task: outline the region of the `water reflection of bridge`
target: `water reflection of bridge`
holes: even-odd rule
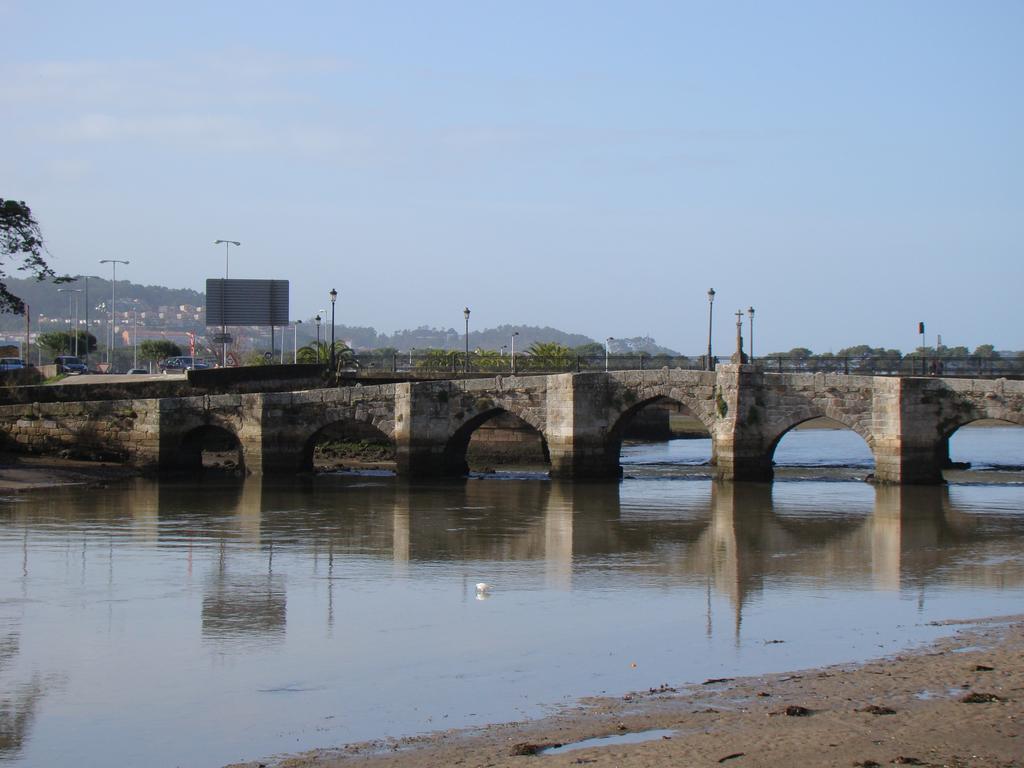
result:
[[[958,508],[947,487],[909,487],[830,484],[845,489],[842,500],[816,503],[807,491],[817,484],[672,483],[674,490],[685,489],[679,498],[646,496],[658,481],[618,485],[522,481],[469,481],[465,483],[412,485],[392,480],[346,484],[344,494],[318,480],[283,481],[252,477],[243,482],[193,486],[139,482],[128,493],[78,498],[75,511],[32,502],[20,505],[14,514],[31,530],[36,515],[52,537],[54,520],[64,516],[68,531],[116,529],[118,542],[109,552],[95,548],[98,557],[115,559],[120,544],[173,548],[189,562],[183,572],[201,588],[203,637],[283,639],[287,622],[287,579],[303,559],[326,578],[328,600],[333,600],[331,569],[348,558],[391,559],[396,578],[414,577],[417,566],[460,562],[485,578],[490,566],[511,561],[536,561],[533,577],[552,589],[588,589],[613,584],[639,588],[707,588],[729,601],[738,622],[746,605],[761,594],[787,582],[820,583],[823,589],[923,590],[936,585],[1016,587],[1024,583],[1024,564],[1016,555],[1024,523],[1019,517]],[[194,554],[205,550],[202,573],[191,573]]]
[[[957,508],[947,487],[894,487],[842,484],[850,490],[838,509],[803,497],[810,484],[693,483],[690,495],[677,504],[630,497],[631,485],[475,481],[438,487],[385,481],[366,489],[349,488],[344,495],[309,483],[305,490],[312,493],[299,520],[283,511],[294,507],[295,485],[250,478],[219,499],[234,506],[234,514],[209,521],[200,535],[229,537],[237,547],[265,552],[299,551],[329,564],[348,556],[391,558],[400,577],[417,564],[442,562],[487,563],[534,560],[543,564],[544,581],[550,589],[586,589],[612,571],[616,581],[661,587],[706,585],[730,601],[738,620],[745,605],[773,584],[795,580],[837,589],[922,590],[931,585],[1017,586],[1024,583],[1024,563],[1000,555],[1016,553],[1024,521]],[[177,516],[184,500],[180,489],[169,486],[158,503],[161,518]],[[274,615],[284,622],[283,589],[274,589]],[[239,606],[253,599],[244,579],[239,581]],[[264,620],[266,612],[253,612],[251,621]],[[982,542],[989,555],[973,556]],[[216,587],[223,601],[225,586]]]

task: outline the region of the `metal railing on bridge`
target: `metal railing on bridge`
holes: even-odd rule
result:
[[[488,352],[471,352],[467,358],[464,352],[436,350],[410,353],[361,353],[348,357],[343,363],[344,369],[353,370],[403,373],[450,373],[454,378],[460,375],[513,374],[525,375],[595,371],[650,370],[663,369],[708,370],[706,356],[652,355],[642,353],[598,355],[578,355],[573,353],[551,356],[516,354],[514,362],[511,355]],[[766,372],[789,373],[835,373],[855,375],[977,377],[981,378],[1024,377],[1024,356],[1012,357],[932,357],[919,355],[839,356],[824,354],[805,357],[769,356],[756,358],[753,363]],[[713,358],[711,368],[728,360]]]

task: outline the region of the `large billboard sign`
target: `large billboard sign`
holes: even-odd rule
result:
[[[243,326],[284,326],[289,324],[289,280],[231,279],[207,279],[206,284],[206,327]]]

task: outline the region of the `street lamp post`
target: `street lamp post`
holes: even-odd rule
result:
[[[415,347],[410,347],[409,351],[408,356],[409,369],[412,370],[413,366],[413,354],[415,350]]]
[[[516,372],[515,343],[515,339],[519,334],[518,330],[511,334],[511,371],[514,376]]]
[[[468,376],[469,368],[469,328],[470,308],[464,308],[465,328],[465,349],[464,370],[464,374]]]
[[[242,244],[239,241],[220,239],[214,241],[214,245],[225,244],[225,281],[227,281],[229,274],[229,249],[231,245],[238,247]],[[227,368],[227,357],[226,322],[222,324],[222,359],[222,366]],[[221,297],[221,305],[222,319],[224,319],[225,308],[225,302],[224,289],[222,286]]]
[[[755,309],[751,305],[747,311],[749,319],[750,329],[750,344],[749,361],[752,365],[754,362],[754,325]]]
[[[293,326],[293,364],[297,364],[297,331],[298,325],[302,323],[301,319],[296,320]]]
[[[241,245],[239,241],[219,239],[214,241],[214,245],[225,244],[225,280],[227,280],[229,276],[229,249],[232,244],[237,247]]]
[[[319,364],[321,360],[320,349],[320,334],[321,316],[318,314],[314,319],[316,327],[316,343],[317,363]]]
[[[68,313],[68,324],[70,332],[72,325],[72,316],[74,319],[74,331],[69,336],[68,342],[69,346],[68,352],[76,357],[78,356],[78,298],[76,294],[81,292],[81,289],[60,288],[58,293],[68,293],[69,304]],[[72,301],[74,305],[74,310],[72,313]]]
[[[709,304],[709,319],[708,338],[707,353],[706,370],[714,370],[712,354],[712,330],[713,308],[713,303],[715,295],[714,289],[710,288],[707,293]]]
[[[80,276],[84,281],[85,323],[86,332],[85,347],[83,361],[87,369],[89,362],[89,343],[90,333],[89,310],[90,305],[89,301],[88,282],[90,278],[95,279],[100,279],[95,276],[86,275]]]
[[[336,371],[335,331],[335,306],[338,293],[333,287],[329,294],[331,303],[331,330],[330,363],[332,371]]]
[[[113,364],[112,359],[115,336],[114,330],[115,312],[116,265],[121,264],[128,265],[130,262],[126,260],[112,259],[103,259],[99,263],[110,263],[112,267],[111,294],[110,321],[110,344],[107,351],[107,355],[108,373]]]
[[[133,301],[133,369],[138,367],[138,349],[137,330],[138,308],[138,301],[137,299]]]
[[[609,371],[610,344],[614,339],[613,337],[609,337],[606,339],[605,350],[605,372]]]

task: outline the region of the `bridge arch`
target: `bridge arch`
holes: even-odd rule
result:
[[[362,420],[350,415],[341,415],[320,424],[306,436],[299,449],[298,471],[312,472],[315,468],[318,448],[332,443],[339,444],[336,450],[330,448],[320,450],[325,454],[335,453],[340,458],[361,458],[352,454],[364,450],[366,458],[373,457],[381,461],[389,461],[394,459],[394,437],[388,430],[389,425],[380,420]],[[326,456],[323,460],[328,461],[331,456]]]
[[[539,439],[539,450],[545,463],[551,463],[546,436],[537,419],[531,414],[506,402],[493,401],[488,398],[488,403],[478,402],[470,413],[463,412],[463,417],[448,437],[444,447],[442,465],[444,474],[451,476],[466,475],[469,471],[469,464],[467,456],[473,436],[485,424],[494,420],[504,418],[508,426],[519,427],[536,434]]]
[[[209,421],[181,431],[173,442],[170,450],[166,452],[161,463],[162,469],[180,471],[196,471],[212,468],[230,469],[243,472],[246,468],[246,460],[244,447],[237,434],[230,426],[217,421]],[[212,458],[216,454],[221,458]]]
[[[799,420],[791,419],[785,429],[775,429],[768,433],[765,440],[766,458],[769,463],[774,463],[776,453],[780,444],[786,436],[794,432],[797,428],[810,422],[821,421],[824,429],[837,429],[858,435],[863,441],[871,455],[872,467],[877,466],[877,460],[873,436],[858,423],[843,419],[839,419],[813,409],[807,409]]]
[[[985,417],[966,422],[942,437],[943,463],[945,469],[955,469],[1019,471],[1024,467],[1024,417],[1012,421],[1005,419],[993,419]]]
[[[627,404],[618,413],[610,424],[607,435],[606,444],[607,449],[617,460],[621,453],[623,440],[631,423],[647,408],[658,405],[672,405],[684,408],[686,412],[698,420],[707,432],[712,441],[711,458],[712,463],[715,455],[714,442],[714,417],[706,412],[702,406],[702,402],[666,388],[664,393],[649,394],[644,399]],[[631,394],[632,390],[628,389],[624,392]],[[627,394],[625,399],[630,399]]]
[[[962,408],[957,410],[953,416],[945,418],[941,425],[942,436],[948,440],[957,430],[980,421],[987,421],[1000,422],[1006,425],[1024,426],[1024,412],[1014,410],[1006,407],[1000,403],[986,407]]]

